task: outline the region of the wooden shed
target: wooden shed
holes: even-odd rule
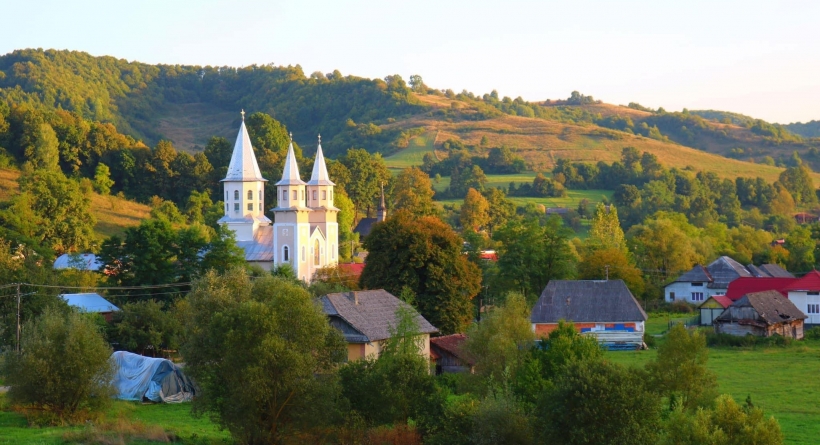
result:
[[[778,291],[771,290],[761,292],[749,293],[729,306],[723,313],[714,320],[714,325],[716,333],[723,333],[740,336],[749,335],[768,337],[776,335],[798,339],[803,339],[804,320],[808,317]]]
[[[431,357],[435,359],[436,367],[436,374],[460,372],[473,372],[474,361],[462,348],[463,344],[467,338],[464,334],[458,333],[456,334],[430,338]]]
[[[711,297],[708,299],[698,307],[700,314],[700,324],[702,325],[709,326],[713,324],[713,320],[725,311],[726,308],[732,304],[732,300],[726,296],[717,295]]]

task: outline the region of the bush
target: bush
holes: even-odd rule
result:
[[[706,336],[707,345],[711,347],[717,346],[732,347],[748,347],[752,348],[758,346],[769,347],[774,346],[783,347],[790,346],[794,341],[792,338],[775,335],[771,337],[761,337],[748,334],[744,336],[739,336],[722,333],[707,333]]]
[[[40,317],[25,324],[21,340],[21,354],[11,351],[7,352],[2,363],[2,373],[5,377],[5,384],[11,387],[7,396],[10,402],[28,415],[36,413],[30,420],[39,423],[60,423],[82,421],[98,413],[109,404],[114,391],[111,384],[113,369],[110,361],[111,349],[104,339],[92,318],[76,312],[61,313],[56,308],[47,308]]]
[[[804,337],[805,339],[816,340],[820,340],[820,326],[816,327],[814,327],[805,331],[804,333]]]
[[[643,336],[643,340],[644,342],[648,348],[652,348],[656,347],[657,343],[657,342],[656,338],[652,335],[645,332]]]
[[[175,341],[180,328],[178,320],[170,313],[164,310],[163,304],[154,300],[125,303],[117,314],[115,320],[119,322],[116,327],[115,335],[120,345],[129,351],[145,355],[157,356],[157,352],[163,349],[176,349]]]

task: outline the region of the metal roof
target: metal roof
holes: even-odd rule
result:
[[[71,268],[81,270],[99,271],[104,265],[100,259],[94,254],[86,253],[88,254],[63,254],[56,259],[53,266],[54,269],[64,269]]]
[[[243,118],[231,157],[226,176],[223,182],[228,181],[268,181],[262,177],[244,121],[244,110],[243,112]]]
[[[283,170],[283,174],[281,180],[276,183],[277,186],[284,185],[306,185],[306,183],[301,180],[297,162],[295,156],[292,139],[289,144],[289,145]]]
[[[264,262],[273,261],[273,230],[272,226],[260,226],[256,232],[254,240],[246,241],[237,241],[236,244],[245,251],[245,261],[251,261]]]
[[[535,323],[556,323],[560,320],[579,322],[632,322],[643,321],[647,320],[647,315],[621,279],[616,280],[553,280],[549,282],[532,310],[531,321]]]
[[[62,294],[61,296],[70,306],[77,307],[86,312],[97,313],[101,313],[119,311],[120,309],[98,294],[94,293],[80,293],[76,294]]]
[[[308,185],[326,185],[331,186],[336,185],[330,180],[323,154],[321,144],[321,137],[319,137],[319,142],[312,172],[312,175]]]

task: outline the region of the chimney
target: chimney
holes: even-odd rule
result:
[[[348,293],[348,297],[355,305],[359,305],[359,303],[358,296],[356,291],[352,291]]]

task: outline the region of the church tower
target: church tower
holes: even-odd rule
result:
[[[321,145],[321,136],[319,136],[317,150],[311,178],[307,185],[308,207],[312,208],[310,214],[311,234],[310,240],[312,257],[311,266],[312,271],[322,267],[332,266],[338,264],[338,231],[337,216],[339,209],[334,206],[334,184],[329,177]]]
[[[309,268],[308,256],[309,252],[310,226],[309,216],[311,211],[305,204],[305,182],[301,180],[295,155],[291,136],[283,171],[282,179],[276,183],[278,205],[273,209],[275,221],[273,227],[273,260],[275,265],[290,264],[299,279],[309,282],[312,277]]]
[[[267,180],[262,177],[244,121],[245,111],[241,111],[242,121],[225,178],[222,180],[224,192],[224,216],[219,220],[219,224],[225,224],[235,233],[237,242],[253,241],[260,227],[270,225],[271,221],[264,214],[264,186]]]

